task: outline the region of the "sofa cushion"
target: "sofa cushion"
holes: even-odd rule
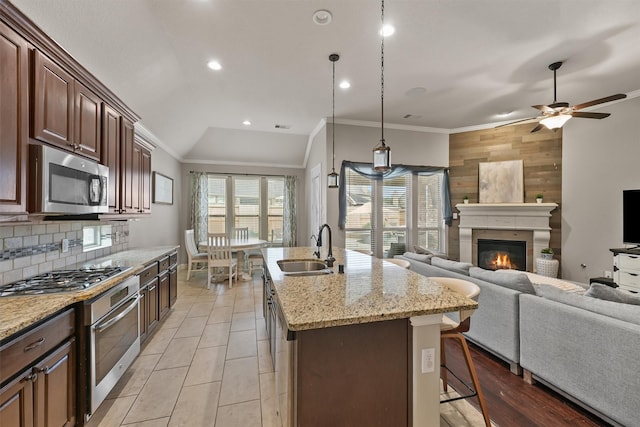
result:
[[[486,281],[504,287],[525,293],[531,294],[535,294],[535,290],[531,282],[525,273],[512,270],[497,270],[495,271],[483,269],[479,267],[473,267],[469,269],[469,276]]]
[[[536,294],[544,298],[602,315],[635,324],[640,326],[640,306],[586,297],[586,296],[573,293],[568,293],[549,285],[535,285]]]
[[[534,286],[538,284],[542,284],[549,285],[553,286],[563,291],[568,292],[583,294],[586,292],[586,285],[582,286],[578,284],[565,280],[549,277],[543,276],[538,274],[527,272],[521,272],[527,275],[530,281]]]
[[[402,255],[406,258],[430,264],[431,263],[430,261],[433,256],[434,255],[428,254],[420,254],[412,252],[406,252]]]
[[[428,249],[417,245],[414,245],[414,252],[418,254],[431,255],[441,258],[448,259],[448,257],[446,253],[439,252],[431,250]]]
[[[449,260],[435,256],[431,257],[431,264],[435,266],[455,272],[464,275],[469,276],[469,269],[474,266],[469,263]]]
[[[624,291],[616,289],[606,285],[598,283],[592,283],[585,295],[591,297],[609,301],[627,304],[640,305],[640,298]]]

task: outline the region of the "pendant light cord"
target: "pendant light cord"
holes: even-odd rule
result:
[[[382,25],[381,30],[381,145],[385,147],[384,130],[384,0],[381,0],[381,21]]]
[[[332,61],[333,68],[332,89],[332,171],[335,172],[335,61]]]

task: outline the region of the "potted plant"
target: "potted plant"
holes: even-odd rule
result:
[[[469,198],[468,195],[465,195],[463,198],[463,202],[466,204],[470,203],[469,202]]]
[[[547,248],[543,248],[541,251],[541,258],[544,259],[553,259],[553,255],[554,253],[552,248],[548,247]]]
[[[537,195],[536,193],[536,202],[538,203],[542,203],[543,199],[543,195],[542,193],[538,193]]]

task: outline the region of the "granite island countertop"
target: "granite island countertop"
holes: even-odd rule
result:
[[[426,277],[383,260],[354,251],[333,247],[333,254],[336,259],[331,274],[304,276],[287,276],[280,269],[276,261],[283,259],[312,259],[315,247],[296,247],[292,248],[267,248],[262,250],[265,257],[265,263],[274,286],[276,301],[280,306],[289,330],[296,331],[405,318],[416,316],[457,311],[463,309],[477,309],[477,302],[449,290]],[[338,264],[344,264],[344,273],[338,273]],[[322,259],[326,258],[326,248],[322,248]]]
[[[163,246],[147,248],[136,248],[68,266],[65,269],[116,266],[129,268],[118,275],[112,277],[97,285],[85,290],[53,294],[6,297],[0,298],[0,342],[14,334],[47,317],[77,302],[88,300],[111,288],[125,279],[140,272],[146,265],[161,258],[167,254],[175,250],[180,246]]]

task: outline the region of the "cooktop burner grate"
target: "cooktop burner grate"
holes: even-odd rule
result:
[[[101,268],[95,268],[68,270],[55,270],[50,272],[37,275],[30,278],[18,281],[5,285],[0,285],[0,296],[33,295],[55,293],[73,291],[86,289],[124,271],[127,268],[121,267],[105,267]]]

